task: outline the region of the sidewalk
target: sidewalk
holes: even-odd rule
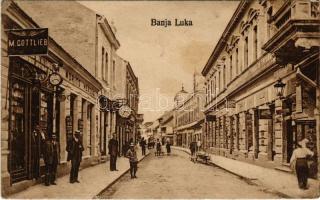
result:
[[[309,189],[307,190],[300,190],[297,183],[297,179],[295,175],[273,169],[266,168],[231,159],[216,155],[210,154],[212,164],[224,169],[253,183],[266,188],[273,191],[285,196],[292,198],[312,198],[319,197],[320,193],[319,182],[320,181],[312,179],[308,179]],[[190,154],[190,150],[185,148],[177,147],[173,147],[173,149],[180,150]]]
[[[13,199],[35,199],[33,198],[40,199],[48,198],[63,199],[67,199],[71,198],[76,199],[91,199],[111,184],[112,184],[129,170],[129,162],[127,158],[121,157],[117,159],[117,169],[120,171],[115,171],[111,172],[109,169],[109,161],[92,167],[86,168],[80,171],[79,172],[79,179],[80,183],[76,183],[72,184],[69,183],[69,175],[64,176],[56,180],[57,185],[52,185],[48,187],[41,184],[36,185],[29,188],[21,192],[11,195],[6,198]],[[139,162],[144,158],[141,154],[141,149],[137,149]],[[147,150],[146,157],[149,153]]]

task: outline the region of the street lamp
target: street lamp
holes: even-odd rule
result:
[[[287,85],[281,81],[283,80],[279,79],[278,80],[275,84],[274,87],[276,90],[276,94],[280,99],[283,98],[284,87]]]

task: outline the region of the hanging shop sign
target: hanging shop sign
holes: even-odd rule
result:
[[[7,31],[8,35],[8,56],[30,55],[47,55],[48,53],[48,44],[49,40],[48,33],[48,28],[38,28],[36,29],[17,29],[9,30]]]
[[[104,95],[100,95],[98,98],[98,105],[100,110],[103,111],[109,111],[111,110],[111,106],[112,102],[105,96]]]
[[[259,119],[272,119],[272,114],[270,110],[271,109],[259,109],[258,112]]]
[[[120,107],[118,113],[119,111],[119,115],[124,118],[128,118],[131,114],[132,111],[130,107],[126,105],[124,105]]]
[[[66,133],[67,139],[68,141],[72,140],[73,134],[73,122],[71,116],[66,116]]]

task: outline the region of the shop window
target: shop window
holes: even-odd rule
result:
[[[248,37],[245,38],[244,51],[244,67],[247,68],[248,66]]]
[[[103,51],[105,51],[104,47],[102,47],[102,51],[101,60],[102,58],[101,63],[101,69],[102,79],[105,80],[106,79],[105,76],[104,59],[104,56],[105,52]]]
[[[12,85],[12,89],[11,94],[12,92],[11,107],[11,144],[11,171],[25,170],[25,166],[26,142],[25,144],[26,132],[25,128],[26,126],[25,118],[26,98],[26,89],[25,85],[19,82],[14,82]]]

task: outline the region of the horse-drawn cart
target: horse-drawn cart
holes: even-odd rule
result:
[[[199,151],[197,152],[196,153],[196,161],[200,160],[201,161],[207,164],[208,164],[208,163],[211,159],[209,154],[203,151]]]

